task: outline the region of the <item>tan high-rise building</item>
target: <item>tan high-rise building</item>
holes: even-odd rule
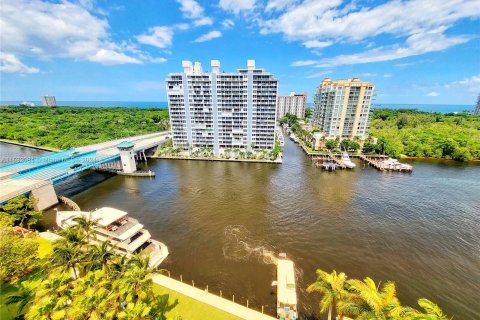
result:
[[[299,118],[305,118],[305,113],[307,102],[307,92],[300,94],[292,92],[289,96],[277,96],[277,119],[284,117],[288,113],[296,115]]]
[[[333,81],[326,77],[317,88],[314,99],[313,114],[313,124],[323,130],[327,138],[331,139],[339,137],[341,139],[357,137],[361,139],[366,139],[368,132],[370,110],[373,99],[374,85],[369,82],[364,82],[357,78]]]

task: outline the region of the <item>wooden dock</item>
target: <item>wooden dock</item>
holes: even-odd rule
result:
[[[361,159],[369,165],[375,168],[380,171],[406,172],[413,172],[413,166],[407,164],[403,164],[397,161],[398,160],[393,160],[389,162],[389,158],[387,156],[379,155],[371,155],[373,156],[365,155],[359,155],[360,160]]]
[[[322,167],[324,170],[333,171],[337,169],[346,169],[346,167],[341,160],[337,157],[330,153],[331,154],[324,154],[312,156],[312,160],[314,163],[316,167]]]

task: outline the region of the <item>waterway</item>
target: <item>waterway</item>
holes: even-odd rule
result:
[[[284,251],[296,263],[301,314],[313,320],[318,313],[318,296],[307,294],[304,289],[315,279],[315,269],[345,271],[349,277],[360,278],[370,275],[376,282],[391,280],[396,282],[399,297],[403,304],[414,305],[419,297],[425,297],[438,303],[448,315],[460,319],[477,319],[480,314],[479,294],[480,282],[480,166],[449,161],[409,161],[416,168],[412,174],[383,173],[357,162],[357,168],[352,171],[325,172],[315,168],[297,145],[287,139],[283,165],[167,160],[149,160],[148,168],[156,172],[156,178],[137,178],[90,173],[68,180],[57,188],[59,193],[69,196],[85,210],[111,206],[127,211],[142,222],[155,238],[166,243],[171,253],[162,266],[177,277],[182,273],[184,281],[194,280],[196,285],[229,296],[236,294],[234,300],[258,308],[265,304],[268,313],[275,314],[275,296],[272,292],[271,281],[275,279],[275,270],[270,257]],[[1,155],[5,157],[10,154],[29,156],[43,152],[0,143]],[[54,216],[51,210],[44,219],[45,227],[53,227]]]

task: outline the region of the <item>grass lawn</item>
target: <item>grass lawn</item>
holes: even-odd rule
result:
[[[201,320],[205,319],[214,320],[237,320],[242,319],[228,313],[193,299],[177,292],[158,285],[154,283],[154,291],[160,294],[169,294],[169,302],[172,303],[178,298],[178,305],[166,314],[168,320]]]

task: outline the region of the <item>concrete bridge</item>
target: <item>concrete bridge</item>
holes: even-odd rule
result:
[[[146,159],[146,153],[167,141],[170,136],[169,130],[145,135],[134,136],[57,152],[0,166],[0,205],[21,194],[30,194],[39,199],[37,209],[42,210],[58,203],[57,197],[54,189],[54,185],[85,170],[102,166],[114,162],[120,163],[125,171],[131,172],[136,170],[135,158],[140,159]],[[118,148],[119,145],[124,147]]]

